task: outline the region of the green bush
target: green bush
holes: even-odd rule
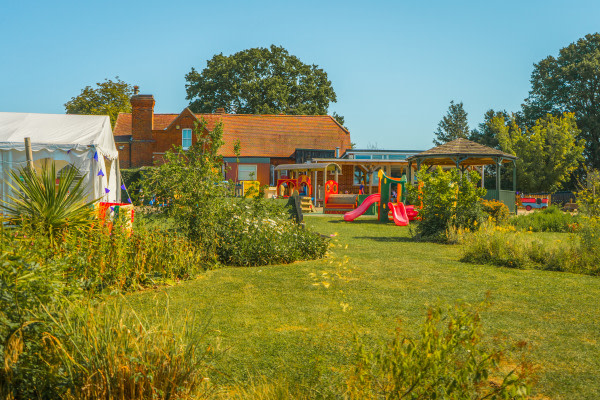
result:
[[[485,189],[477,188],[475,184],[480,179],[475,171],[461,174],[457,168],[449,171],[443,171],[439,166],[434,171],[430,172],[423,168],[418,174],[419,180],[423,182],[421,195],[423,206],[419,214],[421,220],[416,229],[416,237],[420,239],[448,241],[448,228],[473,230],[485,220],[480,199],[485,193]],[[409,187],[409,193],[412,192],[411,197],[416,197],[414,193],[419,188]]]
[[[557,206],[550,206],[550,207],[524,215],[520,215],[511,219],[510,223],[518,229],[526,231],[541,232],[572,232],[577,228],[580,218],[564,212],[560,210]]]
[[[187,150],[177,147],[165,153],[165,163],[149,171],[145,180],[144,193],[151,193],[167,202],[170,206],[161,208],[171,218],[177,228],[193,243],[203,250],[208,262],[219,262],[227,264],[249,266],[292,262],[298,260],[319,258],[325,254],[327,243],[322,237],[290,222],[283,209],[259,197],[255,199],[233,199],[232,186],[226,182],[222,182],[222,158],[217,154],[222,142],[222,127],[219,123],[212,131],[205,130],[205,123],[196,127],[197,142]]]
[[[573,235],[567,236],[563,240],[543,241],[530,231],[525,232],[517,231],[512,226],[506,227],[486,225],[478,231],[464,235],[462,239],[463,247],[463,254],[461,261],[473,263],[488,264],[517,268],[532,268],[544,270],[561,271],[592,275],[600,275],[600,223],[595,219],[581,220],[580,228]]]
[[[491,218],[494,223],[499,224],[503,224],[507,222],[510,216],[510,212],[508,208],[504,203],[497,200],[487,200],[481,199],[482,208],[483,212],[487,214]]]
[[[241,266],[253,266],[280,263],[288,263],[299,260],[314,259],[323,257],[328,247],[328,242],[319,235],[295,223],[289,216],[289,212],[283,207],[272,202],[259,199],[249,200],[229,201],[217,223],[217,237],[220,238],[216,250],[219,261],[225,264]]]
[[[439,307],[429,309],[427,317],[419,336],[415,339],[403,336],[398,329],[393,340],[379,349],[372,349],[359,344],[357,359],[348,383],[348,398],[353,399],[480,399],[488,398],[505,399],[524,399],[529,394],[528,382],[532,370],[527,363],[521,362],[513,369],[507,372],[501,370],[501,364],[507,354],[506,348],[499,348],[488,350],[482,343],[481,323],[478,310],[463,306],[459,306],[445,311]],[[514,350],[520,350],[515,345]]]

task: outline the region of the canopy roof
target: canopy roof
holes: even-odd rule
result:
[[[18,113],[0,112],[0,150],[24,150],[24,137],[30,137],[33,151],[43,149],[52,151],[61,150],[82,149],[89,146],[94,146],[101,154],[110,159],[117,159],[118,153],[114,141],[109,116],[50,114]]]
[[[468,140],[463,138],[459,138],[449,142],[420,153],[407,158],[407,161],[411,162],[416,161],[422,164],[443,165],[455,165],[460,164],[461,166],[497,164],[497,162],[504,163],[511,162],[517,159],[516,156]]]
[[[315,163],[293,164],[282,164],[275,167],[275,171],[284,170],[301,170],[299,171],[308,170],[322,170],[332,165],[336,166],[340,170],[342,169],[334,162],[329,162],[325,163]]]

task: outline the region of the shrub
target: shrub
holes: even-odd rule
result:
[[[217,237],[220,238],[216,250],[219,261],[225,264],[243,266],[253,266],[277,263],[288,263],[298,260],[322,258],[327,250],[328,244],[326,240],[291,220],[286,209],[272,202],[266,202],[260,198],[251,201],[243,200],[229,202],[217,224]]]
[[[432,172],[427,172],[424,168],[418,173],[419,179],[423,182],[421,195],[423,206],[419,215],[421,219],[415,230],[417,238],[447,241],[447,228],[470,229],[475,229],[484,219],[479,199],[485,194],[485,189],[477,188],[474,182],[479,180],[477,173],[473,171],[461,174],[458,169],[453,169],[444,173],[440,166]],[[412,197],[415,197],[414,192],[417,188],[409,187],[409,191],[413,192]]]
[[[153,194],[167,202],[166,212],[172,219],[178,229],[193,243],[202,249],[208,261],[237,265],[251,266],[318,258],[323,256],[327,247],[326,241],[318,235],[305,230],[289,221],[281,209],[259,197],[255,199],[235,199],[231,190],[232,186],[222,180],[222,158],[217,154],[222,142],[222,127],[219,123],[209,132],[203,124],[196,127],[197,142],[185,151],[179,146],[165,153],[166,162],[160,166],[149,171],[145,179],[144,192]]]
[[[561,271],[592,275],[600,275],[600,223],[592,220],[582,220],[581,228],[577,230],[575,234],[568,236],[563,240],[545,241],[533,235],[532,231],[523,232],[515,231],[515,227],[485,226],[477,232],[467,234],[462,238],[463,246],[463,254],[461,261],[473,263],[484,263],[507,267],[524,268],[532,268],[544,270]]]
[[[510,224],[521,230],[537,232],[572,232],[577,225],[579,220],[579,216],[574,216],[569,213],[565,213],[555,206],[552,206],[545,209],[524,215],[520,215],[511,219]]]
[[[74,167],[66,169],[65,173],[61,175],[58,186],[56,183],[56,169],[54,161],[49,168],[44,164],[40,177],[28,168],[10,171],[11,180],[8,184],[16,196],[8,196],[9,201],[2,205],[12,223],[23,224],[40,231],[50,239],[54,246],[57,240],[65,234],[68,229],[79,226],[85,226],[92,223],[93,210],[91,206],[96,200],[86,202],[87,193],[83,184],[83,178],[77,179],[78,170]]]
[[[494,223],[499,224],[503,224],[508,221],[510,216],[510,212],[508,208],[504,203],[497,200],[489,200],[481,199],[482,208],[483,212],[487,214],[491,218]]]
[[[587,171],[587,177],[585,185],[580,185],[581,187],[577,194],[577,201],[580,212],[590,217],[600,217],[600,171],[597,170]]]
[[[393,340],[380,349],[369,349],[359,344],[357,360],[348,383],[349,399],[397,399],[406,398],[415,399],[426,398],[467,399],[502,398],[521,399],[527,397],[530,368],[527,363],[521,362],[513,369],[506,373],[502,371],[501,364],[506,354],[503,348],[488,350],[482,345],[481,323],[478,311],[463,305],[445,311],[439,307],[429,309],[427,317],[420,334],[416,339],[405,337],[398,330]]]

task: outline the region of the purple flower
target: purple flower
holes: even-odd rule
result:
[[[121,187],[122,190],[126,190],[126,188],[124,184],[122,184]]]
[[[132,204],[132,202],[131,198],[128,198],[128,202]]]
[[[95,161],[98,161],[98,154],[99,153],[95,152],[93,157]]]
[[[98,176],[100,176],[104,177],[105,175],[102,170],[100,170],[97,175]]]
[[[105,189],[105,193],[109,193],[110,191],[110,189],[106,188]]]

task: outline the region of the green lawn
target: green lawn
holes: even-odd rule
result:
[[[168,293],[171,313],[178,319],[190,311],[206,322],[208,331],[204,339],[216,345],[222,355],[218,362],[219,375],[214,378],[217,382],[246,382],[249,377],[265,376],[270,379],[286,377],[297,382],[339,385],[352,358],[354,337],[358,334],[373,342],[391,337],[398,324],[409,334],[414,334],[424,319],[426,307],[440,302],[452,304],[458,301],[478,303],[484,299],[486,292],[491,292],[493,303],[482,315],[485,332],[489,338],[505,335],[512,340],[526,340],[531,346],[531,359],[539,369],[535,392],[553,399],[600,399],[600,278],[566,273],[531,270],[518,270],[458,262],[461,247],[412,242],[407,228],[378,223],[373,219],[360,219],[352,223],[344,223],[340,217],[307,217],[307,225],[326,235],[337,233],[333,255],[327,260],[251,268],[224,268],[208,272],[199,279],[159,291],[133,294],[127,297],[136,308],[147,310],[166,297],[161,292]]]

